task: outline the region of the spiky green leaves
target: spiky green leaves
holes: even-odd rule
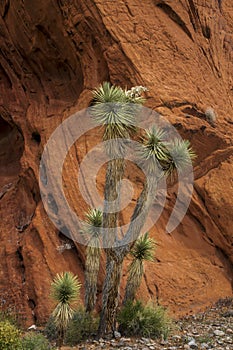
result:
[[[91,114],[97,123],[104,126],[105,130],[103,140],[111,140],[117,138],[128,138],[130,133],[134,130],[135,120],[135,116],[140,107],[138,106],[139,100],[135,103],[128,103],[131,102],[136,102],[132,100],[127,96],[125,91],[120,87],[116,86],[111,86],[109,82],[104,82],[98,89],[94,90],[93,94],[94,100],[94,105],[91,109]]]
[[[145,136],[143,140],[143,150],[144,152],[143,157],[147,159],[151,157],[151,156],[155,156],[159,160],[166,160],[168,157],[168,152],[165,146],[163,141],[165,138],[165,132],[162,130],[154,126],[150,129],[145,131]]]
[[[63,332],[67,329],[68,325],[72,318],[74,314],[74,310],[68,305],[70,304],[59,303],[54,310],[52,314],[53,319],[54,317],[54,322],[59,332]]]
[[[169,161],[165,162],[164,167],[164,171],[165,169],[166,173],[171,174],[176,168],[176,170],[181,172],[191,165],[192,161],[196,158],[196,154],[190,146],[190,142],[188,140],[176,139],[171,142],[166,144],[170,154],[169,159]]]
[[[165,136],[165,132],[162,130],[153,126],[151,129],[145,130],[145,134],[141,141],[141,144],[138,149],[138,156],[143,166],[147,171],[149,175],[160,174],[162,170],[162,166],[163,162],[167,162],[169,159],[169,153],[164,143]]]
[[[130,300],[134,300],[137,291],[140,286],[144,271],[144,261],[153,261],[153,255],[155,247],[155,241],[149,237],[147,233],[141,237],[137,239],[133,247],[129,253],[134,257],[128,268],[129,276],[128,276],[126,288],[124,300],[123,302],[124,304]]]
[[[148,231],[146,234],[139,238],[138,238],[133,247],[130,253],[134,258],[135,259],[147,261],[153,261],[153,257],[155,246],[155,241],[151,238],[149,238]]]
[[[69,303],[69,304],[77,300],[78,296],[81,286],[80,282],[78,281],[78,277],[74,275],[70,272],[63,272],[65,273],[57,274],[53,281],[51,285],[51,295],[53,299],[59,303],[60,303],[64,304]]]
[[[109,103],[120,102],[126,102],[126,96],[124,90],[118,86],[111,85],[109,82],[104,82],[103,84],[98,87],[100,88],[95,89],[93,92],[93,97],[96,104],[106,103],[111,102]]]
[[[150,129],[146,130],[140,146],[138,152],[139,157],[150,174],[154,174],[163,172],[167,175],[170,175],[175,170],[183,172],[187,167],[191,165],[192,160],[195,158],[195,154],[190,145],[189,141],[180,139],[178,138],[171,141],[170,142],[166,141],[166,136],[165,131],[154,126]]]
[[[101,210],[99,209],[93,208],[95,209],[90,209],[86,214],[84,222],[82,227],[82,231],[92,238],[96,237],[97,239],[101,231],[102,224],[103,218],[103,214]]]
[[[54,300],[58,303],[52,313],[56,327],[60,335],[59,346],[62,344],[65,331],[66,331],[68,324],[73,317],[74,311],[71,306],[71,303],[74,303],[78,298],[81,285],[77,277],[70,272],[66,272],[59,274],[57,274],[53,281],[51,285],[51,295]]]
[[[86,222],[89,224],[94,226],[95,227],[101,227],[102,223],[102,211],[98,209],[94,208],[95,209],[90,209],[86,214]]]

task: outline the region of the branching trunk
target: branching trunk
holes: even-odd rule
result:
[[[106,274],[103,291],[103,302],[98,335],[102,338],[106,333],[115,331],[115,318],[118,305],[119,287],[120,283],[123,259],[129,251],[133,243],[139,236],[154,199],[157,185],[157,180],[155,177],[148,180],[137,202],[131,221],[129,228],[125,236],[122,240],[122,246],[118,248],[107,249],[107,255]]]
[[[137,240],[140,234],[155,198],[158,180],[155,175],[148,178],[140,195],[137,201],[137,203],[130,222],[129,228],[121,242],[121,247],[120,258],[123,259],[130,250],[135,241]]]

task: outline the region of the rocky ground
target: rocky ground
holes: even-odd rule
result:
[[[156,340],[145,338],[136,339],[119,337],[119,339],[93,341],[89,341],[71,349],[89,350],[94,349],[98,350],[105,349],[109,350],[112,349],[133,350],[137,349],[142,350],[171,350],[184,349],[233,350],[233,301],[232,297],[227,299],[221,300],[212,307],[204,312],[199,314],[186,317],[177,321],[175,330],[168,340]],[[63,350],[69,350],[72,348],[64,347]]]

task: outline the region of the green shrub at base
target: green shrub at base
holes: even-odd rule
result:
[[[58,337],[58,332],[55,324],[54,317],[52,316],[50,316],[44,330],[44,333],[48,340],[51,341],[55,341]]]
[[[41,334],[30,333],[32,334],[27,334],[22,340],[22,349],[25,350],[52,350],[52,348],[50,345],[48,340]]]
[[[160,337],[167,338],[169,334],[172,330],[174,326],[172,321],[169,317],[166,310],[160,306],[154,305],[150,303],[144,306],[141,301],[134,302],[130,301],[125,305],[119,313],[118,316],[119,329],[122,334],[126,336],[138,336],[154,338]]]
[[[17,327],[13,325],[8,321],[1,321],[0,324],[0,349],[3,350],[20,350],[22,349],[21,344],[20,332],[17,328]]]
[[[65,338],[65,343],[68,345],[75,345],[93,336],[97,333],[99,319],[90,313],[85,312],[84,308],[80,307],[75,313],[68,327]]]

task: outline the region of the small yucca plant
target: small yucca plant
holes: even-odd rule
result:
[[[135,243],[130,253],[132,255],[133,259],[130,265],[128,270],[129,272],[123,304],[125,304],[129,301],[133,301],[135,298],[136,292],[139,287],[140,286],[144,271],[144,261],[153,261],[153,257],[155,246],[155,241],[149,237],[147,232],[146,234],[139,238]]]
[[[68,325],[73,316],[74,312],[73,307],[72,309],[71,304],[77,302],[81,285],[79,281],[77,276],[70,272],[65,272],[60,274],[57,274],[53,281],[51,285],[51,295],[53,299],[57,302],[57,305],[52,313],[53,318],[58,332],[58,339],[57,344],[60,348],[63,343],[65,333]]]

